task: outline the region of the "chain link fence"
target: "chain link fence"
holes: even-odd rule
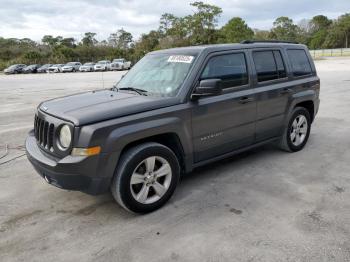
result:
[[[331,57],[346,56],[350,56],[350,48],[339,48],[337,49],[324,49],[314,50],[310,50],[311,55],[315,58],[326,57]]]

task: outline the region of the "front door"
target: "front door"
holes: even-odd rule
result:
[[[194,152],[194,158],[195,162],[201,161],[230,152],[237,149],[250,145],[254,142],[255,128],[256,106],[255,97],[250,87],[250,80],[245,52],[241,51],[240,52],[222,53],[213,55],[209,57],[199,80],[210,79],[221,79],[223,84],[223,92],[219,95],[208,97],[201,97],[197,101],[193,101],[192,114],[192,128]]]

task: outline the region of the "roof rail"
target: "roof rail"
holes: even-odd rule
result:
[[[299,43],[295,41],[291,41],[277,40],[244,40],[239,43],[243,44],[247,44],[260,43],[284,43],[295,44],[299,44]]]

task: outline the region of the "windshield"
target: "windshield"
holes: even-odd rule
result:
[[[74,66],[75,64],[75,62],[70,62],[65,65],[69,66]]]
[[[115,63],[119,62],[123,62],[125,60],[121,59],[114,59],[113,62]]]
[[[85,63],[84,66],[89,66],[94,65],[94,63]]]
[[[106,64],[108,62],[106,61],[99,61],[98,64]]]
[[[19,67],[19,65],[17,64],[15,65],[13,65],[9,67],[9,69],[13,69]]]
[[[192,65],[194,60],[194,56],[182,55],[160,54],[155,54],[151,55],[148,55],[141,59],[118,83],[116,87],[119,88],[125,88],[129,87],[142,89],[152,94],[169,97],[175,96],[178,92]]]

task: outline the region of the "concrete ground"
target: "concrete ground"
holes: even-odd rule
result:
[[[95,197],[78,192],[64,191],[49,185],[36,173],[23,154],[23,146],[26,134],[32,126],[35,107],[40,101],[71,93],[100,88],[111,86],[122,73],[91,73],[0,76],[0,158],[5,152],[5,144],[9,145],[8,155],[0,159],[0,164],[14,157],[21,156],[10,162],[0,165],[0,261],[269,261],[350,261],[350,63],[350,59],[341,58],[315,61],[322,84],[320,111],[313,125],[309,142],[303,151],[293,154],[282,152],[272,146],[266,146],[199,169],[183,179],[170,202],[158,211],[144,216],[129,214],[118,206],[109,194]]]

